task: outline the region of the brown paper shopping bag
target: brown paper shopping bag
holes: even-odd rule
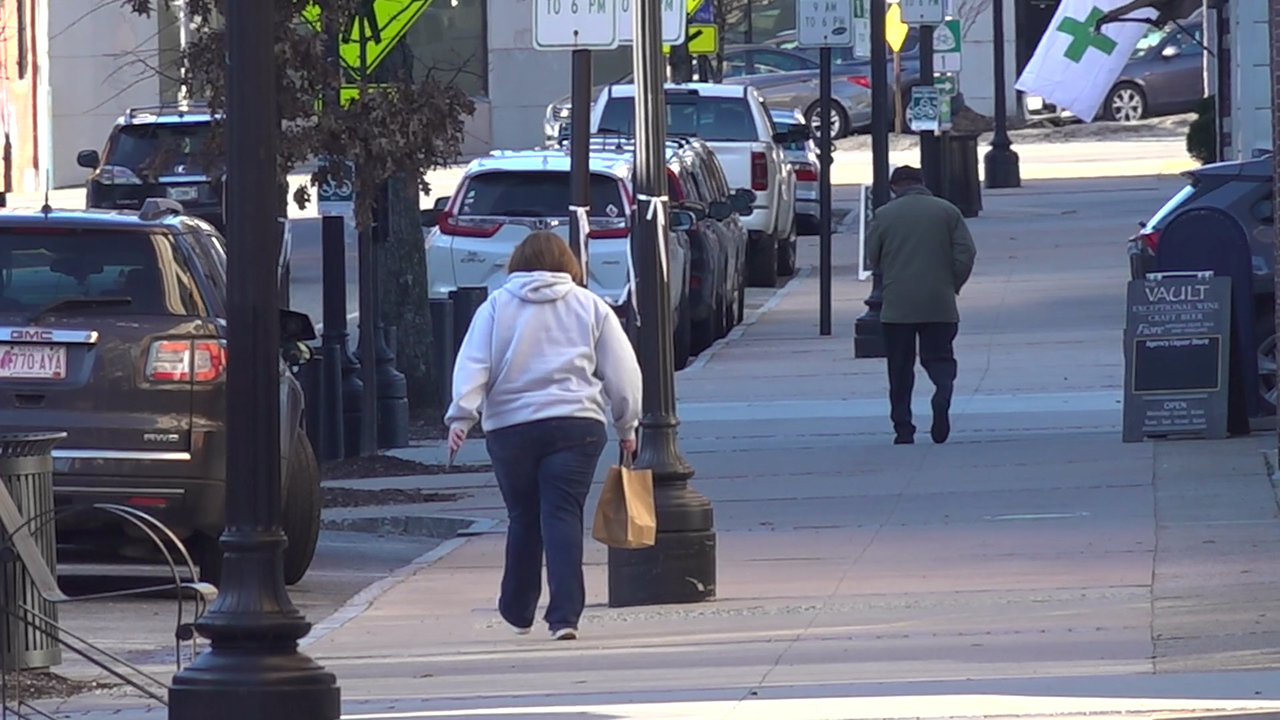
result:
[[[612,547],[627,549],[639,549],[653,546],[656,538],[656,513],[654,501],[652,474],[649,469],[632,469],[629,461],[610,467],[596,510],[592,531],[593,539]]]

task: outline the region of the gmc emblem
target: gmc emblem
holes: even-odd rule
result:
[[[22,342],[43,341],[47,342],[53,340],[54,335],[54,331],[42,329],[12,329],[10,333],[9,339],[13,341]]]

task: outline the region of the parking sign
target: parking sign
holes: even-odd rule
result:
[[[797,16],[796,21],[798,45],[802,47],[831,47],[838,46],[846,47],[854,45],[853,19],[853,0],[797,0],[796,7]]]
[[[945,4],[943,0],[899,0],[899,4],[902,15],[902,21],[910,25],[919,25],[938,24],[942,23],[945,17]]]
[[[662,0],[662,43],[668,45],[678,45],[685,42],[687,25],[686,0]],[[633,10],[636,0],[617,0],[618,44],[629,45],[634,41],[633,20]]]
[[[618,21],[618,0],[534,0],[534,48],[541,50],[606,50],[616,48],[619,44]]]

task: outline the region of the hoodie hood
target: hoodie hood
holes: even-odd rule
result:
[[[541,271],[511,273],[503,288],[525,302],[540,303],[553,302],[561,299],[571,292],[576,286],[571,276],[566,273]]]

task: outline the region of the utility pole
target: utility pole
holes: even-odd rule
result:
[[[226,4],[227,62],[226,108],[227,222],[230,238],[257,238],[258,242],[233,242],[228,249],[227,350],[236,360],[227,375],[226,528],[220,540],[225,555],[223,585],[211,608],[195,623],[198,633],[212,642],[210,648],[174,676],[169,696],[169,717],[173,720],[338,720],[340,713],[340,695],[335,676],[298,651],[298,643],[312,628],[290,599],[284,582],[283,553],[287,540],[281,529],[280,409],[277,397],[280,379],[280,329],[277,267],[282,230],[278,220],[278,120],[264,119],[261,110],[277,108],[277,66],[275,50],[276,3],[255,0],[231,0]]]
[[[888,59],[885,21],[887,8],[885,0],[870,0],[868,13],[871,19],[872,153],[873,174],[872,207],[879,208],[890,200],[889,180],[889,96]],[[868,310],[855,321],[854,350],[855,358],[876,358],[885,357],[884,343],[880,321],[880,312],[883,302],[882,276],[878,269],[872,273],[873,287],[865,302]]]
[[[1273,97],[1280,98],[1280,0],[1269,0],[1269,24],[1271,85]],[[1273,166],[1275,171],[1280,171],[1280,102],[1272,102],[1272,126]],[[1273,210],[1277,220],[1280,220],[1280,186],[1274,186]],[[1280,280],[1280,262],[1272,264],[1275,277]],[[1274,243],[1275,260],[1280,260],[1280,243]],[[1280,310],[1280,293],[1275,293],[1276,310]],[[1277,423],[1277,446],[1280,447],[1280,423]],[[1280,318],[1280,312],[1276,312],[1275,317]]]

